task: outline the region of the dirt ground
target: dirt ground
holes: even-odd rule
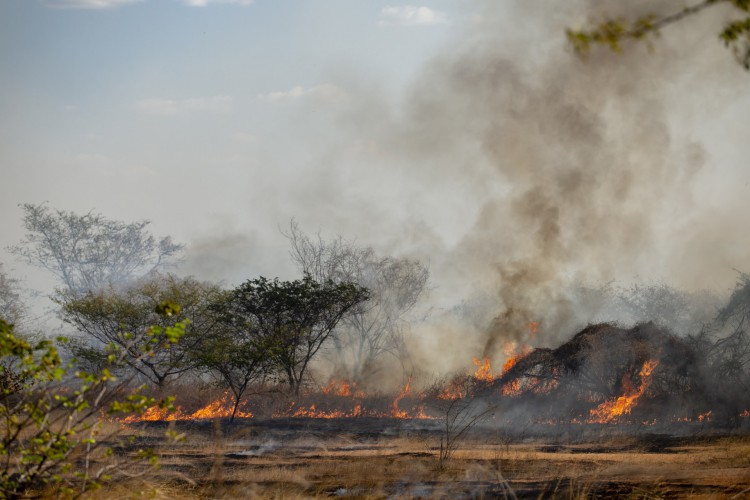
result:
[[[133,446],[153,446],[159,451],[161,468],[140,479],[118,483],[101,493],[109,499],[144,495],[153,498],[524,498],[750,498],[750,436],[718,434],[699,429],[679,436],[649,433],[647,429],[634,435],[610,428],[592,429],[574,435],[566,432],[557,437],[534,437],[534,432],[512,433],[489,427],[477,428],[459,441],[459,446],[448,460],[440,460],[440,446],[445,434],[439,421],[355,418],[347,419],[304,419],[290,419],[186,422],[146,423],[127,427],[125,432],[137,436]],[[185,436],[179,443],[165,445],[164,432],[167,428]]]

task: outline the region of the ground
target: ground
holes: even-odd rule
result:
[[[750,498],[750,436],[714,432],[699,427],[683,429],[680,436],[651,433],[647,428],[626,431],[611,427],[580,426],[575,432],[564,430],[558,436],[534,437],[531,430],[509,432],[488,426],[474,428],[448,461],[439,461],[440,442],[444,434],[440,421],[361,418],[325,419],[281,419],[252,419],[179,422],[150,422],[126,426],[125,433],[139,435],[133,446],[155,446],[161,454],[161,468],[137,480],[121,481],[99,493],[109,499],[142,495],[158,498],[304,498],[334,497],[351,498],[544,498],[630,497],[636,498]],[[162,437],[167,426],[184,435],[183,441],[165,446]]]

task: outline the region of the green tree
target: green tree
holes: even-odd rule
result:
[[[719,33],[719,39],[730,49],[737,60],[745,69],[750,70],[750,10],[750,0],[704,0],[692,5],[678,9],[671,13],[650,13],[631,20],[619,18],[615,19],[608,19],[588,29],[576,30],[568,29],[566,33],[569,41],[577,52],[584,55],[590,51],[592,45],[605,45],[617,52],[621,50],[622,43],[627,40],[643,40],[651,36],[658,36],[662,28],[691,16],[695,15],[711,7],[722,5],[729,5],[738,14],[737,18],[727,22]]]
[[[112,220],[92,212],[82,215],[60,210],[53,210],[43,204],[22,204],[23,223],[28,235],[19,244],[9,247],[9,251],[17,255],[30,264],[49,271],[59,279],[69,293],[80,295],[139,278],[163,267],[179,254],[184,246],[174,243],[168,236],[157,240],[146,229],[150,221],[141,221],[130,223]]]
[[[86,358],[92,365],[106,366],[106,348],[111,344],[119,346],[126,355],[123,360],[127,366],[161,388],[176,376],[195,368],[197,360],[190,354],[201,349],[201,344],[217,325],[219,319],[210,307],[223,294],[219,286],[189,278],[180,278],[171,274],[163,275],[156,273],[147,278],[125,288],[118,289],[112,286],[82,295],[64,294],[58,299],[63,320],[85,334],[85,343],[74,343],[73,352],[78,357]],[[180,310],[174,313],[174,321],[187,321],[185,334],[180,344],[175,345],[163,336],[153,336],[150,329],[151,325],[166,326],[168,319],[155,312],[155,306],[166,301],[181,305]],[[153,343],[149,357],[141,356],[139,346],[148,338]]]
[[[308,275],[300,280],[289,281],[269,280],[263,277],[247,281],[232,291],[229,299],[224,306],[224,314],[232,326],[259,337],[266,354],[274,365],[284,374],[293,393],[298,394],[309,363],[327,340],[342,317],[356,305],[368,299],[369,295],[367,289],[353,283],[317,282]]]
[[[144,411],[157,403],[163,408],[171,406],[171,399],[159,401],[139,394],[139,389],[129,391],[126,380],[117,380],[109,370],[94,374],[74,370],[72,365],[62,361],[53,342],[46,340],[33,345],[16,336],[11,325],[0,319],[0,380],[14,380],[13,384],[3,384],[0,396],[0,498],[25,498],[55,495],[77,496],[98,487],[123,469],[129,459],[125,453],[115,454],[113,446],[106,446],[100,434],[105,417]],[[163,337],[175,344],[184,333],[184,325],[178,323],[167,327],[153,327],[139,347],[141,356],[149,357],[155,344],[149,339]],[[114,367],[124,359],[124,351],[113,344],[108,351],[109,363]],[[156,457],[152,450],[138,449],[134,456],[155,463]]]
[[[268,345],[268,338],[263,337],[257,329],[243,326],[238,328],[231,320],[220,323],[203,342],[200,349],[194,351],[193,355],[199,367],[218,377],[222,385],[231,391],[234,402],[230,422],[234,419],[243,396],[251,384],[262,382],[273,367],[271,363],[273,345]],[[222,309],[224,304],[220,303],[215,308]]]

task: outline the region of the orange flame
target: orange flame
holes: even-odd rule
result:
[[[130,423],[152,421],[203,420],[201,419],[224,418],[231,417],[234,404],[228,392],[225,392],[222,397],[214,401],[190,414],[185,414],[182,409],[178,407],[176,411],[170,413],[167,409],[163,409],[156,405],[149,408],[141,415],[132,415],[120,420],[124,423]],[[235,415],[236,418],[253,418],[252,412],[245,412],[238,409]]]
[[[698,415],[698,421],[702,423],[705,419],[706,422],[710,422],[712,417],[712,411],[709,411],[702,414]]]
[[[134,414],[119,420],[124,423],[130,423],[152,421],[172,421],[177,420],[180,413],[179,408],[177,412],[171,413],[167,408],[161,408],[157,405],[147,408],[144,413],[140,415]]]
[[[449,387],[445,388],[439,393],[438,392],[437,398],[443,400],[453,400],[460,399],[466,396],[460,382],[455,380]]]
[[[474,358],[473,363],[477,368],[473,376],[475,379],[487,382],[492,382],[495,378],[492,374],[490,361],[489,358],[484,358],[481,362],[478,358]]]
[[[195,420],[231,417],[234,404],[228,393],[225,393],[222,398],[216,400],[201,408],[184,419],[191,420]],[[235,415],[236,418],[252,418],[253,414],[249,412],[244,412],[238,409]]]
[[[321,389],[322,393],[328,395],[333,395],[341,397],[349,397],[361,399],[367,396],[362,390],[358,390],[354,382],[350,383],[345,381],[338,381],[334,379],[330,381],[329,385],[326,387]]]
[[[392,404],[392,417],[396,418],[403,419],[409,418],[408,412],[399,409],[399,402],[410,394],[411,390],[410,383],[411,385],[411,378],[409,378],[406,384],[394,400]]]
[[[614,400],[604,402],[597,407],[590,410],[589,423],[609,423],[616,420],[623,415],[630,414],[632,410],[636,405],[638,400],[644,393],[650,385],[653,371],[659,364],[659,360],[649,360],[644,363],[639,373],[641,384],[638,390],[633,387],[628,378],[623,378],[624,394]]]

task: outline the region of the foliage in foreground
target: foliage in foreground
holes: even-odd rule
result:
[[[621,44],[627,40],[642,40],[650,36],[658,36],[663,27],[699,13],[708,8],[719,5],[731,5],[736,13],[740,13],[739,17],[727,22],[719,34],[719,38],[732,52],[735,58],[746,70],[750,70],[750,11],[750,0],[704,0],[668,15],[647,14],[631,21],[619,18],[606,20],[589,29],[579,30],[568,29],[566,33],[569,41],[576,52],[583,55],[587,54],[591,49],[591,45],[602,45],[607,46],[617,53],[621,50]]]
[[[106,367],[97,374],[74,370],[72,364],[63,362],[54,343],[46,339],[33,345],[15,334],[11,325],[0,319],[0,449],[0,498],[33,497],[54,494],[76,496],[97,488],[110,479],[132,460],[157,463],[153,450],[138,449],[132,458],[115,456],[115,446],[105,443],[99,435],[107,418],[135,412],[140,413],[158,403],[162,408],[171,406],[171,397],[159,402],[127,388],[127,381],[118,381]],[[174,344],[184,333],[184,324],[178,323],[172,327],[152,327],[151,339],[164,335]],[[108,355],[109,364],[114,367],[123,361],[123,350],[111,345]],[[152,344],[148,339],[138,346],[143,356],[150,354]],[[162,310],[168,314],[173,307],[167,304]],[[100,463],[96,458],[107,458]]]

